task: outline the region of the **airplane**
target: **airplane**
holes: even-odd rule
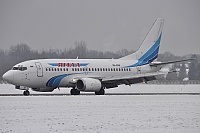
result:
[[[158,18],[154,23],[152,27],[146,36],[138,50],[134,53],[118,59],[53,59],[45,59],[31,60],[19,63],[12,67],[12,69],[8,71],[4,74],[2,78],[9,83],[15,85],[15,89],[24,90],[23,95],[27,96],[30,95],[29,89],[31,88],[33,91],[44,92],[51,92],[55,89],[62,87],[68,88],[72,88],[69,93],[72,95],[79,95],[80,91],[87,92],[95,92],[96,95],[105,95],[105,89],[114,88],[119,86],[123,84],[128,85],[155,80],[157,75],[164,75],[170,73],[162,70],[163,66],[168,64],[190,60],[191,59],[180,60],[165,62],[160,62],[156,61],[158,55],[162,34],[164,19]]]

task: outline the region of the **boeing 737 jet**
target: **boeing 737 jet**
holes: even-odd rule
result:
[[[164,63],[156,61],[158,55],[162,34],[164,19],[159,18],[155,22],[142,43],[138,50],[134,53],[118,59],[42,59],[25,61],[15,65],[12,69],[7,72],[3,75],[3,80],[4,80],[14,85],[16,89],[24,90],[24,95],[28,95],[31,93],[28,91],[30,88],[34,91],[45,92],[51,92],[55,89],[61,87],[72,88],[70,92],[72,96],[73,95],[79,95],[80,91],[89,92],[95,92],[96,95],[105,95],[105,89],[113,88],[123,84],[128,85],[155,80],[157,75],[167,74],[168,72],[161,71],[162,67],[167,64],[184,61],[186,60],[173,61]]]

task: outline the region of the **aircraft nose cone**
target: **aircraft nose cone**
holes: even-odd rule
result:
[[[14,78],[13,76],[13,72],[11,71],[6,72],[3,76],[2,75],[3,80],[8,81],[6,82],[12,83]]]

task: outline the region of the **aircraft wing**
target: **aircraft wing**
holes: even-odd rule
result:
[[[177,60],[173,61],[165,62],[156,63],[158,62],[150,63],[149,65],[154,67],[164,65],[175,63],[180,62],[192,60],[197,60],[194,58],[190,58],[190,59]]]
[[[145,82],[157,79],[155,77],[155,76],[162,75],[164,75],[169,73],[171,72],[158,71],[159,72],[148,73],[140,74],[136,74],[132,76],[119,76],[103,78],[102,81],[102,83],[110,83],[117,82],[119,83],[128,85],[136,83]],[[170,71],[172,72],[174,71]]]

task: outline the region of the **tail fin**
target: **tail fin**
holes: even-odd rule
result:
[[[157,58],[160,44],[162,33],[163,26],[164,22],[164,19],[160,18],[158,18],[155,22],[145,38],[140,47],[135,53],[131,54],[121,58],[119,59],[126,60],[138,60],[138,63],[134,64],[138,66],[139,65],[142,65],[150,63]]]

